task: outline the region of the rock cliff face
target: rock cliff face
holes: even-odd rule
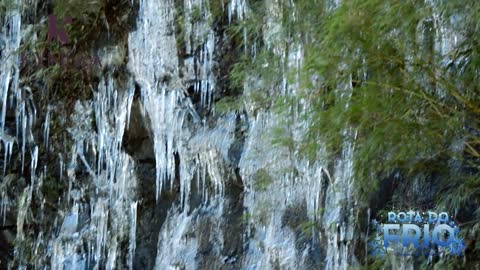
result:
[[[278,22],[284,15],[279,1],[262,1],[270,16],[265,20],[262,34],[249,44],[246,34],[242,43],[229,33],[229,25],[249,17],[250,7],[246,0],[174,0],[92,1],[83,14],[70,15],[71,9],[60,10],[60,3],[29,0],[9,0],[2,8],[0,89],[1,105],[0,132],[3,174],[0,189],[2,226],[0,233],[0,267],[7,269],[118,269],[346,269],[364,264],[367,252],[368,219],[398,192],[399,179],[393,176],[383,181],[379,196],[369,202],[360,200],[353,175],[354,130],[346,130],[342,150],[336,159],[320,158],[313,162],[299,157],[297,145],[306,135],[309,123],[291,106],[294,122],[285,123],[282,114],[258,105],[258,86],[266,83],[256,78],[245,78],[242,90],[234,86],[229,75],[235,63],[242,57],[254,57],[257,46],[271,47],[289,73],[280,71],[280,79],[266,96],[276,93],[287,96],[296,96],[299,78],[289,75],[298,73],[304,60],[303,45],[279,39],[277,33],[282,30]],[[21,52],[54,52],[59,48],[49,47],[55,40],[44,40],[47,27],[46,16],[54,12],[73,17],[73,22],[66,30],[73,42],[61,47],[74,54],[82,53],[99,59],[102,67],[69,69],[38,58],[28,69],[21,61]],[[426,196],[434,185],[402,189]],[[290,143],[277,144],[279,130],[292,138]],[[413,267],[413,262],[400,258],[395,264]],[[236,109],[220,110],[225,101],[234,104]],[[340,3],[328,1],[332,9]],[[340,86],[341,91],[349,93],[348,87]],[[306,99],[302,106],[312,106]]]

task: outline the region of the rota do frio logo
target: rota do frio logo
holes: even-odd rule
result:
[[[370,250],[372,255],[382,257],[387,254],[393,254],[401,256],[428,256],[444,254],[447,255],[461,255],[465,248],[464,240],[459,235],[459,228],[446,211],[439,213],[430,211],[426,212],[412,211],[407,212],[388,212],[386,223],[380,223],[374,219],[371,223],[374,234],[374,239],[369,242]]]

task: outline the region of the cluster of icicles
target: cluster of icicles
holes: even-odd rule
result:
[[[43,138],[33,138],[32,127],[37,119],[35,103],[27,87],[20,88],[18,50],[22,41],[23,26],[21,20],[22,0],[15,0],[16,4],[6,15],[5,53],[1,54],[0,86],[2,107],[0,137],[4,161],[4,176],[0,185],[1,206],[0,213],[5,224],[7,211],[16,208],[17,229],[14,256],[19,269],[26,269],[27,251],[35,254],[34,266],[40,270],[47,264],[52,269],[118,269],[125,264],[133,270],[136,250],[137,210],[141,203],[136,195],[137,182],[134,161],[122,148],[124,133],[128,129],[136,82],[140,85],[142,114],[149,127],[155,155],[157,203],[162,203],[162,190],[174,187],[175,170],[179,169],[180,205],[172,208],[160,231],[155,269],[197,269],[199,236],[191,233],[198,225],[198,215],[205,215],[212,223],[212,241],[218,247],[214,250],[219,264],[234,263],[244,269],[272,269],[279,266],[286,269],[308,269],[310,253],[323,241],[327,251],[326,267],[330,269],[345,269],[352,262],[353,214],[350,210],[353,206],[352,155],[354,146],[346,141],[343,156],[336,163],[333,173],[326,171],[327,160],[310,163],[305,160],[297,160],[289,148],[271,147],[271,130],[281,122],[281,116],[267,111],[253,112],[245,100],[248,124],[247,136],[239,164],[245,194],[243,203],[247,225],[242,235],[246,248],[242,257],[228,258],[223,254],[225,186],[230,148],[234,142],[237,114],[233,112],[219,117],[210,125],[197,113],[185,89],[190,86],[201,95],[201,107],[212,107],[216,80],[214,73],[214,56],[218,38],[206,19],[198,21],[193,18],[198,9],[205,18],[211,16],[208,0],[184,0],[185,41],[188,58],[180,69],[175,36],[171,29],[175,19],[174,0],[151,1],[140,0],[136,29],[128,38],[128,69],[133,75],[126,84],[121,84],[108,75],[100,82],[91,101],[77,102],[70,119],[72,126],[68,131],[75,144],[66,146],[70,154],[60,157],[60,180],[68,182],[67,201],[58,202],[59,210],[54,229],[39,232],[34,243],[28,242],[23,228],[29,214],[33,198],[38,195],[49,168],[45,165],[39,169],[37,140],[42,140],[54,155],[55,150],[49,141],[50,123],[56,106],[48,107],[43,128]],[[282,225],[282,219],[288,209],[305,203],[309,220],[320,223],[326,230],[326,239],[313,238],[298,250],[296,233],[290,228]],[[293,44],[289,53],[285,54],[285,42],[274,39],[280,27],[275,17],[280,15],[278,2],[266,1],[273,17],[268,22],[264,42],[287,63],[289,70],[299,70],[303,59],[302,44]],[[22,166],[26,155],[30,154],[30,182],[18,200],[8,197],[7,189],[15,179],[6,173],[15,143],[21,152]],[[232,0],[224,6],[230,21],[246,19],[249,11],[247,0]],[[297,142],[304,136],[307,125],[297,111],[295,125],[287,128]],[[255,190],[255,174],[263,169],[275,180],[264,190]],[[189,199],[194,181],[202,194],[203,203],[195,209],[190,209]],[[280,93],[294,95],[297,84],[288,82],[285,74]],[[7,110],[15,110],[16,130],[11,130],[5,125]],[[76,174],[79,169],[88,173],[88,183],[80,184]],[[246,83],[245,92],[254,91],[255,87]],[[175,168],[175,154],[180,158],[180,168]],[[121,245],[126,241],[129,245],[125,255]],[[312,225],[311,235],[319,234]],[[88,125],[95,119],[95,130]],[[308,101],[304,101],[304,110],[308,109]],[[248,51],[255,52],[255,43]],[[296,168],[296,174],[286,168]]]

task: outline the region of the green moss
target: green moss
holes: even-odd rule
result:
[[[257,171],[254,177],[254,189],[258,191],[263,191],[267,190],[271,183],[273,183],[273,179],[272,178],[265,169],[261,169]]]
[[[82,19],[89,20],[96,17],[100,14],[101,10],[105,3],[105,0],[91,0],[87,1],[77,0],[53,0],[53,14],[59,18],[64,18],[68,16],[77,19]]]
[[[211,18],[210,24],[212,25],[216,24],[220,25],[226,17],[226,11],[225,13],[226,6],[225,2],[221,0],[210,0],[209,3]]]
[[[49,203],[53,204],[57,203],[55,202],[64,195],[63,193],[65,189],[65,184],[61,181],[59,181],[55,178],[51,176],[47,176],[43,181],[43,184],[41,188],[41,191],[44,197]]]
[[[238,111],[241,109],[242,105],[242,98],[240,97],[224,97],[215,103],[215,111],[218,113],[223,114],[234,111]]]
[[[15,1],[13,0],[5,0],[0,3],[0,15],[2,15],[2,20],[3,18],[7,11],[12,10],[18,7]]]
[[[201,8],[198,6],[193,6],[191,11],[191,15],[192,23],[196,23],[202,21],[202,19],[203,17]]]
[[[242,216],[241,218],[242,222],[246,223],[246,224],[252,221],[256,223],[257,224],[267,225],[268,224],[269,216],[270,211],[271,213],[271,208],[272,206],[267,203],[260,205],[260,207],[256,209],[254,213],[250,212],[245,212]]]
[[[185,51],[185,19],[185,14],[183,6],[180,6],[176,8],[174,15],[175,36],[176,42],[177,51],[179,56],[179,59],[182,61],[186,52]]]

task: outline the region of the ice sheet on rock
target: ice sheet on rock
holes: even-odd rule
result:
[[[214,258],[216,258],[215,264],[219,267],[224,265],[220,255],[223,248],[224,242],[222,226],[223,222],[223,197],[217,196],[212,199],[208,205],[204,205],[194,210],[189,214],[187,211],[173,208],[169,211],[167,218],[160,231],[156,261],[154,270],[173,269],[197,269],[201,266],[198,265],[198,254],[200,245],[209,245],[210,252]]]
[[[76,206],[75,208],[74,206],[74,211],[66,216],[64,219],[63,223],[60,230],[60,233],[66,235],[72,235],[77,231],[78,221],[78,206]]]
[[[318,211],[321,206],[319,201],[322,190],[321,177],[323,164],[310,164],[306,161],[298,161],[292,158],[289,150],[283,147],[271,147],[272,129],[278,125],[280,118],[272,113],[259,113],[256,118],[252,120],[244,151],[240,163],[240,172],[247,190],[244,197],[244,206],[246,210],[246,214],[249,218],[247,237],[249,249],[246,255],[244,268],[249,269],[275,269],[275,267],[282,267],[286,269],[306,269],[305,260],[303,254],[308,253],[311,247],[307,246],[302,250],[298,251],[294,248],[296,241],[295,232],[288,226],[283,225],[282,219],[288,214],[287,209],[306,207],[307,220],[318,220]],[[257,189],[256,174],[259,170],[264,170],[272,179],[264,189]],[[298,175],[293,173],[293,168],[299,171]],[[257,243],[261,243],[261,249]]]
[[[297,252],[295,246],[296,235],[290,228],[286,227],[282,228],[281,223],[282,225],[281,215],[274,213],[272,213],[267,225],[265,226],[258,227],[259,231],[255,233],[253,240],[249,242],[245,264],[245,269],[275,269],[276,266],[280,269],[305,269],[297,261]],[[281,208],[276,211],[281,212]]]
[[[128,66],[135,76],[135,78],[142,88],[147,88],[155,91],[159,82],[169,76],[175,79],[178,75],[178,60],[177,56],[175,34],[173,30],[175,9],[173,0],[157,1],[140,0],[139,7],[136,31],[130,33],[128,38],[129,50],[129,59]]]
[[[136,246],[136,237],[137,217],[137,210],[138,202],[136,201],[130,204],[130,219],[129,240],[129,246],[128,250],[129,252],[127,261],[129,269],[130,270],[134,269],[133,268],[133,263],[135,254]]]
[[[67,213],[64,218],[58,236],[50,241],[49,246],[53,255],[50,262],[52,269],[62,269],[66,266],[74,267],[78,261],[79,257],[76,252],[77,245],[76,240],[79,236],[74,234],[78,231],[79,214],[80,204],[75,203],[72,208],[70,213]],[[81,269],[79,268],[71,268],[74,269]]]
[[[342,156],[335,165],[334,181],[329,187],[327,192],[326,205],[323,217],[323,227],[328,231],[328,244],[326,260],[326,269],[346,269],[351,265],[355,264],[355,258],[349,254],[353,254],[353,242],[355,225],[354,205],[357,203],[354,201],[355,195],[353,176],[353,153],[354,149],[352,141],[346,140],[344,144]]]
[[[217,120],[215,127],[211,129],[205,127],[201,130],[198,130],[195,135],[189,140],[189,148],[191,153],[195,153],[195,157],[192,164],[198,170],[196,175],[197,181],[197,187],[200,187],[203,199],[207,201],[209,196],[207,188],[207,178],[210,179],[210,186],[214,186],[214,195],[223,194],[225,178],[226,173],[225,168],[229,161],[229,150],[234,141],[236,122],[236,113],[231,113]],[[188,194],[182,194],[182,198]]]
[[[185,237],[185,235],[189,233],[193,224],[191,215],[189,216],[186,212],[176,213],[170,211],[165,223],[160,231],[156,261],[154,269],[156,270],[167,269],[175,269],[176,265],[186,269],[197,269],[196,261],[198,241],[197,239],[190,237]]]

